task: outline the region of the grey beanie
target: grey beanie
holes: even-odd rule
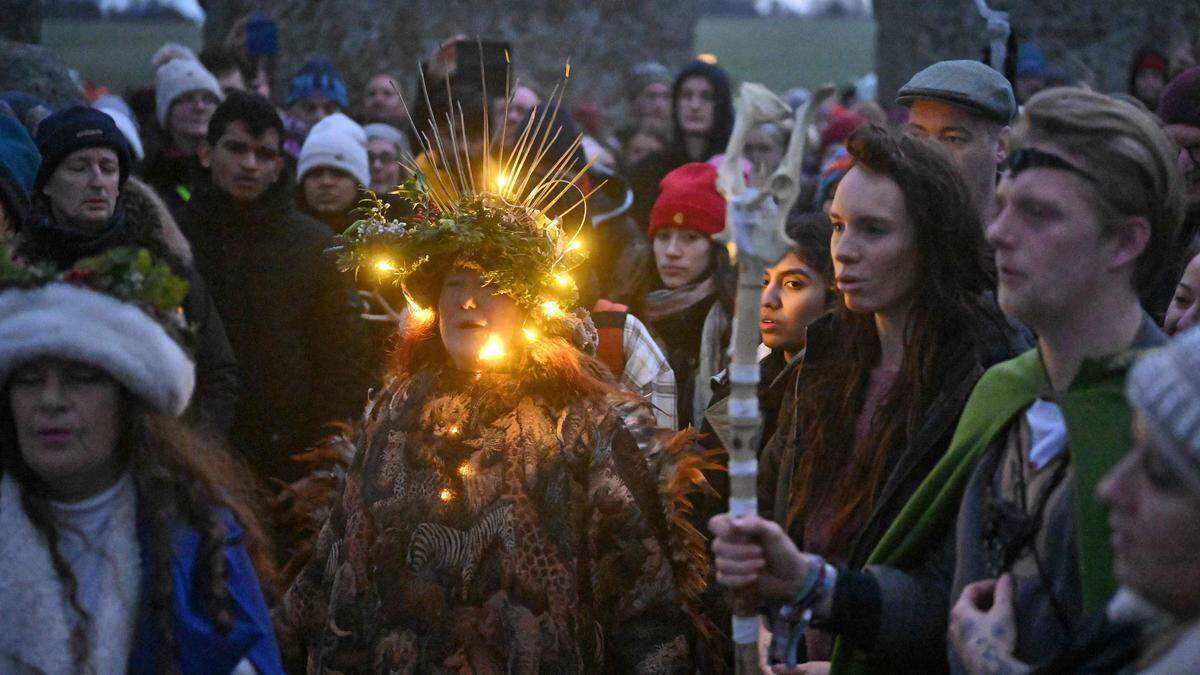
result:
[[[398,154],[403,155],[411,155],[411,149],[408,137],[402,132],[393,126],[383,123],[371,123],[363,126],[368,142],[372,140],[379,139],[385,140],[391,142],[396,145]]]
[[[635,98],[649,85],[655,83],[664,83],[670,86],[673,82],[673,78],[667,67],[657,61],[647,61],[632,66],[628,73],[628,95],[631,100]]]
[[[1126,389],[1129,402],[1165,440],[1164,457],[1178,473],[1181,480],[1200,496],[1200,330],[1194,329],[1179,334],[1167,346],[1145,353],[1129,371],[1126,381]]]

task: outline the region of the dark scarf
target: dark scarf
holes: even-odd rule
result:
[[[701,304],[708,303],[716,295],[717,287],[714,277],[710,275],[702,280],[673,289],[665,288],[653,291],[647,294],[644,305],[645,318],[651,322],[656,322],[668,317],[676,315]]]
[[[127,220],[123,198],[119,198],[112,217],[98,229],[84,229],[68,223],[60,223],[55,220],[47,207],[39,207],[20,232],[18,251],[21,256],[30,259],[50,262],[58,267],[68,267],[81,258],[96,255],[103,251],[114,247],[133,244],[145,245],[145,242],[134,242]]]

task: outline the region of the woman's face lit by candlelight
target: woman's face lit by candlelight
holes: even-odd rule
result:
[[[522,311],[512,298],[498,294],[483,285],[480,273],[474,269],[457,268],[446,275],[439,298],[438,311],[439,332],[444,345],[456,368],[463,371],[479,371],[494,366],[480,359],[481,352],[488,346],[485,356],[495,355],[497,342],[504,346],[517,344],[524,317]]]

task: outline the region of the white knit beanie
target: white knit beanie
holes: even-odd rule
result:
[[[301,148],[297,168],[297,182],[302,181],[307,172],[320,167],[330,167],[344,171],[354,178],[362,186],[370,185],[370,172],[368,155],[366,147],[367,137],[364,128],[342,113],[335,113],[324,118],[314,125]]]
[[[103,370],[135,395],[161,413],[178,417],[187,408],[195,385],[194,363],[180,345],[172,339],[160,324],[139,308],[107,294],[63,282],[56,282],[30,289],[11,288],[0,292],[0,387],[4,384],[19,365],[40,357],[54,357],[85,363]]]
[[[110,116],[127,141],[134,156],[139,161],[144,159],[144,150],[136,124],[133,119],[118,107],[114,105],[101,105],[100,100],[93,106]]]
[[[1131,404],[1160,436],[1165,441],[1164,458],[1178,473],[1178,478],[1200,496],[1200,329],[1191,329],[1176,336],[1167,346],[1150,351],[1140,358],[1130,370],[1126,379],[1127,396]]]
[[[211,92],[220,102],[225,98],[216,78],[196,60],[184,58],[177,58],[167,62],[158,68],[155,75],[156,117],[161,127],[166,130],[168,114],[172,103],[177,99],[188,92],[200,90]]]

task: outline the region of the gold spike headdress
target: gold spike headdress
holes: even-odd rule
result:
[[[410,304],[426,309],[436,304],[440,276],[457,265],[478,268],[485,284],[513,299],[526,310],[535,326],[553,332],[577,299],[577,288],[572,274],[586,259],[577,231],[565,231],[562,217],[585,204],[588,195],[576,184],[590,166],[577,167],[573,162],[581,140],[577,137],[560,157],[548,156],[562,128],[554,124],[562,94],[559,89],[551,104],[536,111],[510,145],[501,133],[494,153],[484,114],[482,156],[472,159],[462,116],[447,115],[444,129],[430,128],[433,135],[417,132],[424,154],[420,161],[409,158],[402,160],[413,177],[393,191],[408,204],[412,212],[402,217],[389,216],[389,205],[374,195],[363,202],[362,217],[344,232],[335,247],[342,270],[370,269],[402,286]],[[555,217],[548,215],[554,207],[573,194],[578,200]]]

